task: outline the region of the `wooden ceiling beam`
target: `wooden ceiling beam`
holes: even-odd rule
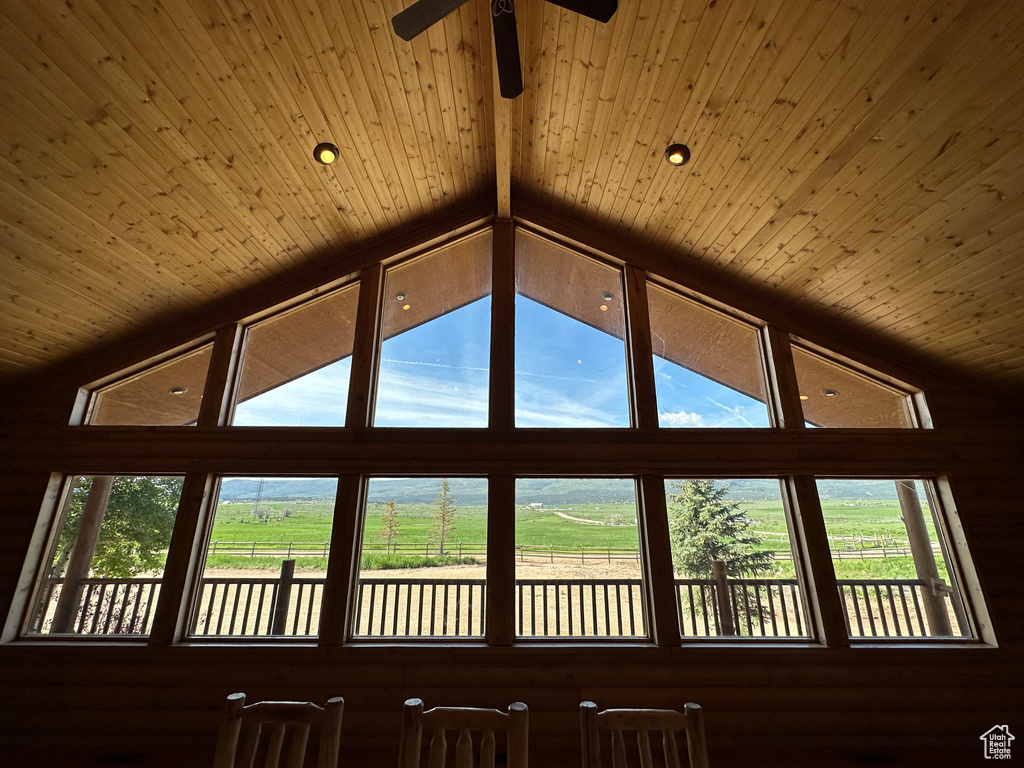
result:
[[[486,29],[481,29],[480,38],[484,49],[482,59],[486,62],[484,74],[486,105],[489,131],[494,151],[496,195],[496,218],[507,220],[511,218],[511,101],[500,97],[500,91],[492,35],[490,30],[491,20],[490,0],[478,0],[481,27],[486,25]]]

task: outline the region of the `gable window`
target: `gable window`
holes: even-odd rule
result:
[[[752,326],[649,282],[647,292],[650,316],[659,425],[663,427],[770,427],[757,330]]]
[[[906,428],[916,427],[913,403],[910,395],[869,375],[840,364],[803,346],[793,345],[793,358],[804,416],[808,425],[819,427]]]
[[[515,424],[520,427],[630,427],[629,391],[627,382],[622,272],[526,233],[517,242],[516,265]]]
[[[373,424],[379,427],[482,427],[487,425],[490,310],[490,236],[486,234],[470,238],[437,253],[397,265],[387,271],[382,306],[382,333]]]
[[[88,423],[96,425],[147,425],[168,426],[191,425],[197,422],[212,351],[212,344],[208,344],[154,365],[138,373],[130,375],[114,383],[97,389],[93,394]]]
[[[313,643],[609,643],[689,647],[703,643],[861,645],[907,638],[934,643],[992,640],[948,484],[936,468],[924,395],[887,372],[875,371],[647,271],[508,224],[462,233],[435,249],[369,265],[358,276],[284,309],[241,318],[156,364],[95,386],[85,428],[75,438],[103,446],[101,470],[122,459],[116,473],[96,474],[81,450],[57,468],[66,489],[44,509],[19,624],[22,638],[148,636],[152,644],[223,641]],[[114,447],[152,442],[153,456]],[[151,529],[131,522],[147,516],[161,523]]]
[[[345,422],[354,336],[354,327],[359,287],[356,283],[250,326],[246,332],[240,379],[232,423],[237,426],[344,426]]]

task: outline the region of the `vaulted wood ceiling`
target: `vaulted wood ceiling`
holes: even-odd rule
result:
[[[668,257],[768,302],[829,323],[1005,394],[1024,394],[1024,17],[1016,0],[1006,2],[869,0],[623,0],[612,22],[604,26],[539,0],[517,0],[525,92],[511,103],[493,99],[489,2],[474,0],[409,44],[397,38],[389,24],[404,0],[145,0],[122,2],[4,2],[0,17],[0,377],[7,381],[79,358],[265,282],[446,213],[485,203],[515,212],[520,203]],[[671,141],[687,142],[694,154],[688,166],[673,169],[662,156]],[[311,161],[312,147],[324,139],[340,146],[340,160],[327,168]]]

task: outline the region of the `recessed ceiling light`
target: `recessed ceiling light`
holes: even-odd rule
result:
[[[406,298],[406,294],[403,292],[398,292],[400,293],[396,293],[395,297],[394,297],[396,301],[404,301]]]
[[[614,295],[610,292],[604,292],[602,295],[603,300],[607,302],[614,300]]]
[[[685,144],[676,143],[670,145],[666,148],[665,155],[667,162],[674,166],[680,166],[684,165],[690,160],[691,154],[690,150]]]
[[[409,304],[404,304],[402,307],[403,310],[409,310],[411,307],[411,305]]]
[[[799,395],[799,399],[802,400],[807,400],[810,398],[806,395]]]
[[[314,159],[319,163],[327,165],[334,162],[339,155],[339,151],[336,145],[327,142],[323,142],[316,145],[313,152]]]
[[[826,388],[821,391],[824,396],[829,397],[834,397],[839,395],[839,392],[837,390]]]
[[[601,304],[599,308],[603,312],[608,310],[608,306],[605,304]]]
[[[173,395],[181,395],[187,392],[187,388],[183,386],[177,386],[170,388],[169,392]]]

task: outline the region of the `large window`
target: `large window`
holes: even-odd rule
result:
[[[374,478],[368,479],[358,580],[353,613],[354,637],[483,637],[485,623],[484,600],[487,529],[487,482],[478,478]]]
[[[144,636],[150,633],[163,576],[166,550],[171,539],[182,490],[183,477],[108,476],[70,477],[65,485],[63,503],[52,528],[51,542],[27,631],[29,635],[107,635]]]
[[[538,479],[517,479],[515,524],[516,590],[515,602],[517,635],[524,637],[647,637],[647,612],[641,575],[635,481],[631,479],[608,478]]]
[[[683,637],[752,637],[761,638],[810,637],[810,632],[801,579],[792,539],[791,516],[778,479],[743,479],[723,480],[686,478],[668,480],[666,491],[668,526]]]
[[[333,478],[226,477],[221,479],[190,626],[193,636],[314,636],[318,633],[338,482]]]
[[[847,628],[851,638],[877,638],[970,637],[973,633],[964,603],[934,483],[910,479],[881,480],[819,479],[817,483],[834,567],[844,605]]]
[[[85,424],[59,471],[33,553],[19,625],[22,637],[149,636],[152,644],[233,640],[303,643],[609,643],[690,647],[705,642],[846,645],[909,639],[937,643],[992,639],[947,479],[940,477],[924,396],[889,372],[873,371],[633,266],[506,224],[461,234],[433,250],[369,266],[356,278],[282,310],[242,318],[148,367],[141,364],[92,388]]]

